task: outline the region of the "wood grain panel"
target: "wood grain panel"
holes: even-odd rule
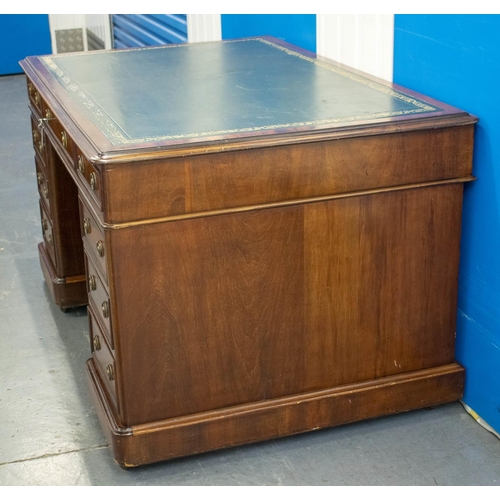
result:
[[[351,198],[309,205],[305,209],[305,237],[306,323],[310,331],[310,340],[303,355],[310,360],[311,369],[304,371],[304,390],[348,383],[446,364],[453,361],[459,250],[459,233],[462,185],[450,185]]]
[[[470,176],[471,172],[473,126],[462,126],[437,130],[390,134],[249,150],[136,163],[107,166],[104,174],[107,196],[104,216],[106,222],[115,223],[173,215],[320,196],[385,187]],[[136,176],[137,168],[141,169],[142,176]]]
[[[114,310],[117,357],[127,394],[123,396],[123,419],[128,425],[262,399],[289,392],[297,384],[287,375],[300,365],[302,346],[296,339],[303,339],[302,281],[303,271],[303,224],[301,207],[276,211],[265,211],[153,225],[110,232],[113,260],[111,293]]]
[[[462,185],[446,185],[269,210],[174,222],[110,231],[113,260],[114,315],[117,319],[119,360],[127,395],[123,397],[124,421],[128,425],[319,389],[450,363],[453,359],[461,197]],[[137,405],[139,395],[144,403]]]

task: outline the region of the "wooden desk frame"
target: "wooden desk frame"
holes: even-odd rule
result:
[[[331,127],[309,127],[263,134],[237,134],[204,142],[182,141],[163,148],[153,143],[136,148],[111,148],[97,128],[49,78],[38,57],[21,62],[27,76],[44,241],[39,245],[41,268],[55,302],[63,309],[88,303],[91,357],[86,364],[90,393],[117,463],[129,467],[459,400],[463,392],[464,370],[454,360],[457,287],[463,182],[473,180],[471,169],[475,117],[439,102],[440,111],[410,118],[398,117]],[[406,93],[436,105],[435,101],[404,89]],[[319,57],[322,64],[336,64]]]

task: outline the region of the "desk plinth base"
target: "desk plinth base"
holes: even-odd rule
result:
[[[112,448],[115,461],[122,467],[128,468],[189,455],[296,434],[362,420],[455,401],[463,395],[464,369],[456,363],[343,386],[211,411],[133,426],[129,428],[120,426],[103,390],[91,358],[86,364],[90,392],[103,430]]]
[[[47,286],[55,304],[64,310],[73,307],[82,306],[88,304],[88,299],[85,276],[80,276],[65,278],[61,278],[57,277],[53,264],[45,248],[44,243],[40,243],[38,247],[40,264]]]

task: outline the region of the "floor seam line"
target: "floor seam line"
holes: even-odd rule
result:
[[[11,461],[0,463],[0,467],[2,466],[30,461],[62,455],[72,453],[76,453],[84,451],[107,448],[110,445],[106,444],[98,445],[85,448],[78,449],[65,451],[57,453],[50,453],[39,456],[22,459]]]

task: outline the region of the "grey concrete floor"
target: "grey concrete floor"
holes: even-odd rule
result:
[[[477,424],[464,410],[460,403],[447,404],[430,410],[421,410],[272,441],[185,458],[130,470],[123,470],[114,463],[90,401],[84,376],[84,363],[90,354],[86,308],[80,308],[65,314],[51,303],[38,262],[37,245],[42,239],[25,80],[20,76],[0,77],[0,450],[0,485],[397,485],[500,485],[500,440]]]

